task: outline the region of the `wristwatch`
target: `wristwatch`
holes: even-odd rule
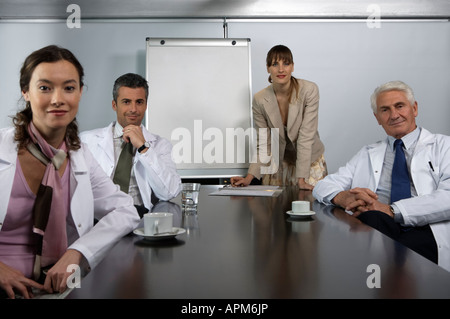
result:
[[[138,148],[138,152],[140,153],[145,149],[150,147],[150,143],[146,141],[142,146]]]
[[[391,206],[389,206],[390,210],[390,211],[394,216],[395,214],[395,212],[393,207]]]

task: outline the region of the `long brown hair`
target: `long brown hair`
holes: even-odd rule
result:
[[[293,64],[293,56],[291,50],[287,47],[283,45],[277,45],[272,47],[267,54],[266,61],[266,66],[269,67],[275,62],[279,60],[289,64]],[[298,98],[299,90],[299,85],[297,79],[291,75],[288,100],[291,101],[294,91],[296,92],[296,98]],[[272,83],[272,79],[269,74],[268,82]]]
[[[20,80],[19,80],[21,91],[26,93],[29,89],[29,84],[33,73],[36,67],[41,63],[46,62],[50,63],[65,60],[73,64],[77,70],[79,75],[80,87],[84,85],[83,81],[84,73],[83,67],[71,51],[54,45],[50,45],[35,51],[30,54],[25,60],[20,71]],[[13,123],[15,127],[15,141],[18,142],[18,148],[24,147],[29,143],[30,139],[27,128],[32,119],[32,111],[30,102],[29,101],[25,103],[25,108],[17,112],[13,119]],[[66,127],[66,142],[68,150],[76,150],[80,148],[80,140],[78,134],[78,125],[75,117],[72,122]]]

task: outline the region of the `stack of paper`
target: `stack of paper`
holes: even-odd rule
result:
[[[209,194],[209,195],[228,196],[278,196],[282,192],[282,188],[278,186],[262,185],[253,185],[242,187],[232,187],[227,185],[221,188],[216,191]]]

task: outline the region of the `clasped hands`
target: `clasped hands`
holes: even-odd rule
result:
[[[394,216],[390,209],[389,205],[381,203],[378,199],[378,195],[371,190],[367,188],[354,188],[349,190],[340,192],[333,198],[332,202],[336,205],[340,206],[346,210],[353,212],[353,217],[358,217],[362,213],[368,211],[374,210],[383,212],[392,217]]]

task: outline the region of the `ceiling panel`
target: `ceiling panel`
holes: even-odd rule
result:
[[[0,19],[66,19],[70,13],[67,13],[67,8],[70,3],[75,3],[79,5],[82,19],[125,19],[160,18],[317,18],[321,19],[334,18],[364,18],[378,14],[381,18],[389,19],[416,18],[420,19],[429,18],[450,19],[450,0],[384,0],[380,1],[368,0],[232,0],[94,0],[73,0],[69,1],[53,0],[0,0]]]

